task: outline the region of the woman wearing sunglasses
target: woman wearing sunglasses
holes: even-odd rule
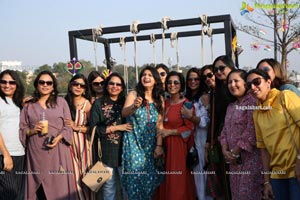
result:
[[[157,67],[155,67],[158,72],[160,76],[163,88],[165,91],[165,82],[168,72],[169,74],[169,70],[168,68],[165,64],[161,63],[157,65],[155,66]]]
[[[262,198],[261,191],[261,185],[263,178],[261,173],[262,169],[262,163],[259,151],[256,146],[255,131],[253,119],[253,109],[248,109],[248,107],[254,107],[256,104],[256,100],[252,95],[248,93],[246,82],[246,78],[247,72],[240,69],[230,71],[227,82],[229,92],[233,97],[234,101],[228,105],[224,125],[219,139],[222,146],[222,151],[226,161],[229,165],[230,172],[230,184],[232,200],[248,199],[249,200],[257,200]]]
[[[256,69],[260,69],[266,72],[267,72],[271,79],[272,83],[272,88],[276,88],[281,91],[286,90],[290,90],[297,94],[299,96],[300,96],[300,92],[299,91],[294,85],[290,84],[285,73],[283,72],[282,67],[280,63],[274,59],[270,58],[265,58],[267,59],[263,59],[257,64]]]
[[[166,150],[166,156],[165,170],[172,173],[166,174],[165,179],[159,189],[159,196],[161,200],[167,199],[182,200],[180,199],[191,200],[195,200],[195,186],[192,174],[186,165],[186,159],[188,151],[193,145],[194,141],[193,134],[194,124],[184,116],[182,118],[181,109],[185,102],[189,102],[186,98],[182,96],[185,86],[184,78],[182,74],[172,70],[167,76],[165,86],[170,96],[170,98],[165,101],[165,111],[163,125],[163,129],[160,130],[160,133],[164,139],[164,143]]]
[[[155,190],[159,185],[164,175],[158,173],[154,164],[154,159],[163,154],[162,141],[162,137],[157,134],[156,128],[162,126],[163,104],[163,93],[161,80],[157,71],[154,67],[147,66],[139,73],[139,81],[136,87],[136,90],[129,93],[126,99],[122,112],[122,116],[127,118],[127,122],[132,124],[132,130],[124,133],[123,139],[122,164],[122,181],[128,195],[128,199],[134,199],[139,200],[146,199],[148,200],[152,198]]]
[[[6,199],[10,200],[17,199],[23,199],[24,185],[24,175],[17,173],[24,171],[25,150],[20,141],[19,137],[19,133],[20,111],[22,108],[22,99],[23,99],[25,90],[21,81],[18,75],[15,71],[10,70],[6,70],[0,73],[0,144],[0,168],[1,172],[0,179],[0,187],[1,199]]]
[[[194,169],[194,177],[197,195],[198,199],[202,199],[204,200],[208,198],[205,193],[206,183],[206,174],[196,173],[202,171],[205,164],[204,153],[205,155],[205,145],[207,137],[207,125],[209,121],[208,113],[207,109],[209,106],[209,96],[206,92],[204,85],[203,79],[200,78],[200,69],[195,68],[191,68],[187,73],[186,77],[186,93],[185,97],[192,102],[195,109],[195,113],[193,113],[193,109],[189,109],[184,106],[181,109],[181,113],[188,119],[194,123],[196,129],[195,134],[195,146],[198,151],[199,163]]]
[[[282,91],[272,87],[271,78],[266,72],[258,69],[253,69],[248,72],[247,77],[247,84],[251,93],[258,101],[258,109],[255,110],[253,115],[256,134],[257,146],[261,152],[264,173],[264,181],[263,185],[264,189],[264,199],[281,199],[294,200],[299,199],[300,193],[300,183],[297,179],[295,171],[297,170],[296,163],[297,157],[296,157],[300,147],[300,99],[296,94],[288,90]]]
[[[230,95],[227,89],[227,79],[228,75],[235,67],[231,57],[227,55],[223,55],[216,58],[213,64],[213,69],[215,77],[215,87],[210,94],[210,108],[211,106],[210,115],[210,123],[206,146],[207,149],[211,148],[217,149],[218,158],[218,163],[212,162],[212,158],[208,157],[208,165],[209,169],[215,169],[216,173],[218,177],[218,182],[221,186],[222,190],[215,190],[219,187],[209,187],[209,194],[215,198],[222,197],[227,200],[231,199],[230,194],[229,180],[229,176],[226,174],[226,170],[228,170],[228,165],[226,165],[224,159],[221,148],[218,138],[220,136],[224,123],[226,111],[228,105],[232,100]],[[211,135],[213,132],[213,141],[211,141]],[[210,185],[215,183],[211,183]]]
[[[88,123],[91,106],[89,99],[89,95],[88,82],[83,74],[77,74],[72,77],[70,81],[69,81],[67,94],[65,98],[69,106],[72,118],[65,119],[66,124],[72,128],[73,132],[73,137],[72,144],[70,149],[73,162],[73,168],[74,176],[76,180],[76,184],[77,194],[80,199],[91,199],[91,193],[87,187],[80,181],[92,164],[92,159],[87,149],[90,139],[88,132],[89,127]]]
[[[76,199],[76,194],[75,181],[73,173],[72,160],[69,147],[72,142],[73,133],[71,127],[66,124],[65,120],[71,118],[70,111],[67,103],[64,98],[58,97],[57,80],[51,71],[42,71],[37,76],[34,81],[35,90],[33,94],[33,98],[28,102],[21,112],[20,133],[21,142],[26,149],[28,174],[26,184],[25,199]],[[46,126],[45,120],[49,123]]]
[[[121,161],[122,143],[123,133],[132,131],[132,125],[129,123],[125,123],[125,119],[121,115],[121,114],[125,99],[125,84],[123,78],[117,73],[113,73],[105,79],[103,86],[103,96],[95,101],[92,107],[91,114],[90,127],[97,127],[97,136],[101,139],[102,159],[103,163],[112,168],[113,168],[113,175],[111,179],[106,182],[103,186],[103,199],[105,200],[116,199],[117,195],[117,178],[121,176]],[[124,200],[126,195],[123,192]]]
[[[102,96],[103,92],[103,88],[102,86],[104,82],[105,78],[102,76],[100,72],[96,71],[93,71],[89,73],[88,78],[88,84],[90,88],[91,96],[91,101],[90,99],[91,104],[98,98]]]

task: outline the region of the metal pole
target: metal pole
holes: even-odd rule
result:
[[[274,59],[277,60],[277,34],[276,36],[277,28],[277,11],[276,7],[277,3],[277,0],[274,0],[274,9],[273,7],[274,13]]]

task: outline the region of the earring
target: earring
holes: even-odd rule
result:
[[[55,92],[54,91],[50,94],[55,95]]]

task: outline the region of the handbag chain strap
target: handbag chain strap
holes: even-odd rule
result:
[[[282,105],[284,116],[285,116],[285,120],[289,130],[291,137],[292,142],[296,150],[297,154],[297,159],[300,159],[300,154],[299,149],[298,149],[294,138],[292,132],[287,116],[287,111],[288,113],[285,103],[283,102],[282,95],[283,97],[283,93],[281,91],[280,97],[281,107]]]
[[[98,143],[97,141],[98,145],[98,153],[99,161],[103,160],[102,159],[102,155],[101,142],[100,138],[98,138]],[[95,126],[92,131],[90,146],[90,151],[92,148],[93,143],[96,130],[97,126]],[[90,152],[92,152],[91,150]]]

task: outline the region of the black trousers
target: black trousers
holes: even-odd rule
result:
[[[12,156],[13,162],[13,171],[9,172],[3,170],[4,165],[3,160],[3,155],[0,155],[0,200],[17,200],[24,199],[24,187],[25,181],[24,164],[25,156]]]

